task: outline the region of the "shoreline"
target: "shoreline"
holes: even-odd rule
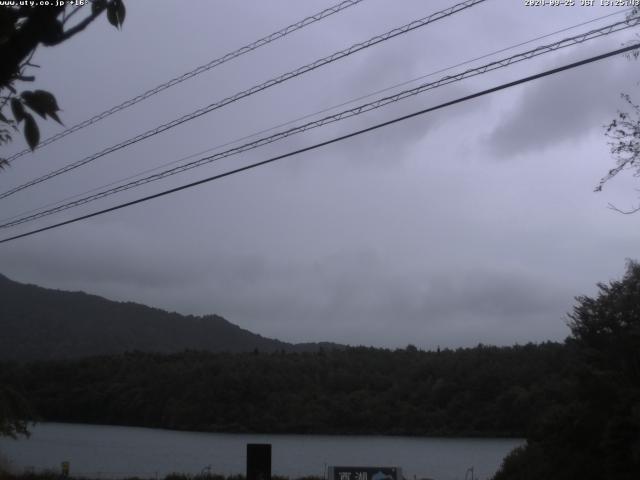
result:
[[[446,440],[520,440],[524,442],[526,437],[524,434],[503,435],[491,435],[480,432],[475,433],[422,435],[407,433],[385,433],[375,432],[371,433],[353,432],[299,432],[264,431],[218,430],[194,429],[180,429],[150,426],[107,423],[88,423],[59,421],[55,420],[51,421],[45,421],[29,422],[29,430],[38,425],[57,425],[85,427],[97,427],[148,430],[158,432],[204,434],[231,436],[245,435],[250,436],[300,436],[325,437],[399,438]],[[18,440],[22,440],[25,438],[20,436]]]
[[[472,466],[486,478],[496,472],[506,455],[524,443],[524,439],[490,438],[467,438],[323,435],[242,434],[193,432],[130,427],[53,423],[44,422],[32,430],[31,441],[0,439],[0,449],[6,456],[14,476],[6,480],[46,480],[42,475],[48,469],[56,474],[55,480],[60,480],[61,462],[70,462],[70,477],[103,480],[107,478],[149,478],[161,480],[173,472],[186,473],[182,478],[196,477],[210,466],[212,472],[217,472],[216,480],[222,480],[245,473],[247,443],[268,443],[272,445],[272,472],[284,478],[294,479],[310,477],[321,478],[327,466],[344,465],[396,466],[402,468],[406,478],[463,478],[466,469]],[[32,470],[39,476],[21,475]]]
[[[105,472],[101,475],[97,471],[98,476],[86,476],[82,475],[74,476],[72,472],[67,476],[63,476],[59,471],[49,470],[39,472],[35,472],[13,473],[0,471],[0,480],[246,480],[246,476],[241,474],[235,475],[226,475],[211,473],[192,474],[176,473],[172,473],[162,476],[157,475],[147,476],[130,476],[126,473],[121,476],[109,476],[109,472]],[[322,477],[315,476],[289,477],[276,475],[272,475],[270,480],[326,480]]]

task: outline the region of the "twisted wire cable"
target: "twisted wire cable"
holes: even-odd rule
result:
[[[579,61],[568,64],[525,77],[452,100],[358,130],[283,154],[186,184],[97,211],[44,227],[1,239],[0,244],[2,244],[91,218],[99,216],[191,188],[281,160],[339,142],[397,123],[454,105],[510,88],[542,78],[618,55],[640,49],[640,42]]]
[[[243,136],[180,158],[165,163],[119,179],[64,198],[60,200],[51,202],[42,206],[18,213],[0,220],[1,223],[51,207],[112,186],[190,159],[258,136],[298,122],[374,96],[421,80],[492,56],[522,46],[583,26],[614,16],[623,15],[633,10],[633,8],[600,16],[584,22],[567,27],[506,47],[491,52],[438,70],[427,74],[380,89],[320,110]]]
[[[33,214],[22,217],[15,220],[0,224],[0,228],[7,228],[38,219],[60,212],[155,181],[159,180],[241,153],[281,140],[290,136],[365,113],[439,87],[496,70],[555,51],[631,28],[640,23],[640,17],[634,17],[583,33],[502,59],[427,83],[418,86],[335,114],[241,145],[237,147],[202,158],[140,179]]]
[[[234,102],[299,76],[373,46],[430,24],[482,3],[487,0],[467,0],[453,6],[389,31],[383,34],[371,38],[364,42],[358,43],[289,72],[197,110],[172,121],[164,124],[96,153],[13,188],[0,194],[0,199],[5,198],[18,192],[67,172],[78,168],[99,158],[163,132]]]
[[[163,83],[79,123],[40,142],[35,149],[39,149],[71,134],[96,123],[116,113],[132,106],[167,89],[229,61],[259,48],[332,15],[364,1],[365,0],[345,0],[335,5],[303,19],[280,30],[224,55],[181,75],[171,79]],[[9,162],[30,152],[32,150],[27,148],[7,158]]]

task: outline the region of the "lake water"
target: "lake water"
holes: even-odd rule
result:
[[[8,458],[15,471],[52,469],[59,471],[61,461],[70,461],[71,475],[99,478],[119,478],[136,475],[145,478],[161,478],[170,472],[199,473],[209,466],[212,473],[231,474],[245,474],[246,443],[272,443],[272,471],[274,475],[297,477],[308,475],[324,476],[326,466],[334,465],[377,466],[400,466],[407,479],[428,477],[437,480],[464,480],[468,468],[473,466],[476,479],[490,478],[499,467],[504,457],[524,441],[515,439],[457,439],[369,436],[279,435],[199,433],[129,427],[49,423],[35,425],[29,439],[11,440],[0,437],[0,455]]]

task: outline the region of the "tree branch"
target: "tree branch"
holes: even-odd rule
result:
[[[56,45],[64,41],[69,39],[82,31],[94,21],[102,12],[106,10],[108,3],[103,6],[98,6],[90,15],[80,22],[73,27],[65,31],[59,39],[52,45]]]
[[[640,206],[633,208],[630,210],[622,210],[610,203],[609,202],[608,207],[608,208],[612,210],[621,214],[628,215],[630,215],[636,213],[640,211]]]
[[[0,86],[6,86],[11,82],[13,77],[19,70],[22,63],[35,49],[42,40],[47,30],[47,26],[51,24],[63,9],[60,7],[50,7],[34,9],[21,26],[15,33],[9,37],[7,41],[0,45],[0,58],[2,58],[2,62],[0,62]]]

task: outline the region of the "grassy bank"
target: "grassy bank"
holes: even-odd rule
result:
[[[14,474],[0,471],[0,480],[59,480],[63,479],[72,480],[98,480],[98,479],[80,476],[76,476],[62,477],[60,473],[51,471],[49,472]],[[160,480],[247,480],[244,475],[227,476],[214,474],[199,474],[193,475],[173,473],[163,477],[156,477]],[[315,477],[311,476],[305,477],[293,478],[277,476],[272,476],[272,480],[324,480],[320,477]],[[140,477],[131,476],[133,477],[118,477],[118,480],[147,480]],[[106,480],[111,477],[101,475],[100,480]]]

